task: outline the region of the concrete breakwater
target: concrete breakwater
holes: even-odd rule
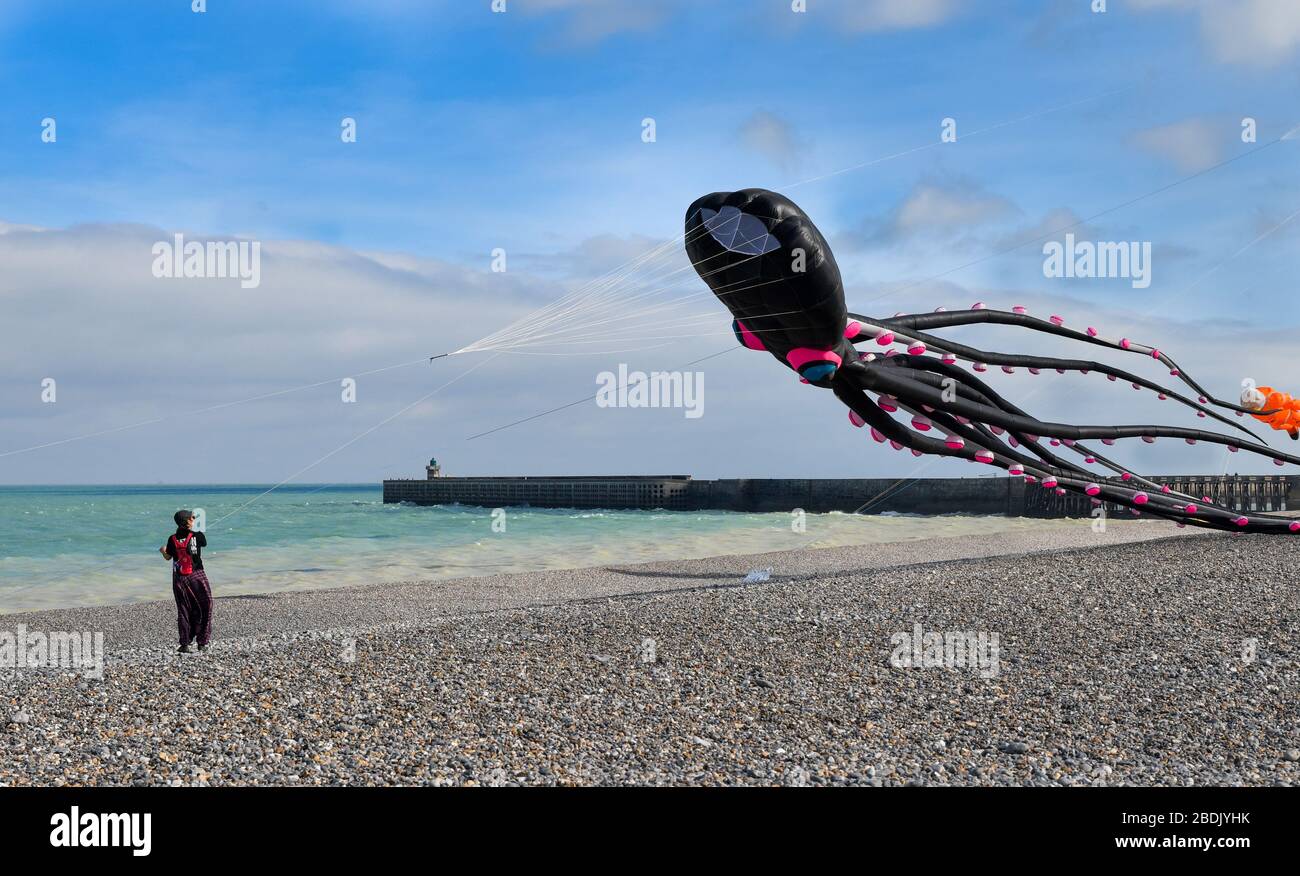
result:
[[[427,479],[385,480],[382,486],[384,503],[459,504],[498,507],[520,506],[625,509],[714,510],[769,512],[802,509],[809,512],[911,513],[926,514],[961,513],[1037,517],[1088,516],[1093,509],[1087,497],[1057,494],[1012,477],[872,479],[736,479],[698,480],[686,475],[644,476],[592,476],[446,477],[431,472]],[[1300,507],[1300,477],[1235,475],[1223,476],[1186,475],[1154,478],[1176,490],[1210,498],[1243,511],[1284,511]]]

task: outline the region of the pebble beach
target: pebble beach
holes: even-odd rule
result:
[[[0,616],[0,630],[102,631],[105,651],[102,679],[69,669],[0,670],[0,785],[1291,785],[1300,781],[1299,596],[1293,580],[1271,570],[1295,568],[1300,542],[1277,538],[1195,534],[1159,524],[1113,525],[1100,534],[1081,521],[1077,532],[1026,532],[484,577],[220,598],[220,569],[214,570],[215,641],[206,654],[175,654],[173,603],[153,602]],[[996,671],[973,665],[899,666],[897,637],[915,630],[997,635]]]

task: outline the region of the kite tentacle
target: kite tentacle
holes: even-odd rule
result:
[[[1205,517],[1198,517],[1177,504],[1166,504],[1144,494],[1109,483],[1088,482],[1064,472],[1056,472],[1022,456],[1025,470],[1032,468],[1048,488],[1057,488],[1111,503],[1180,523],[1187,523],[1210,528],[1223,529],[1238,518],[1222,509],[1198,509]],[[976,459],[977,452],[969,448],[955,449],[906,427],[896,421],[868,398],[865,392],[856,389],[846,381],[837,381],[833,386],[836,395],[866,423],[897,444],[919,453]],[[999,452],[985,447],[991,457],[980,460],[1009,470],[1015,463],[1008,460],[1004,453],[1011,453],[1003,447]],[[940,419],[946,419],[946,415],[938,414]]]
[[[984,323],[1011,325],[1064,337],[1112,349],[1149,356],[1167,366],[1171,373],[1213,404],[1231,410],[1244,413],[1256,413],[1235,403],[1222,400],[1210,395],[1197,381],[1183,371],[1173,359],[1156,348],[1126,339],[1117,342],[1103,338],[1090,328],[1088,333],[1066,328],[1063,324],[1020,313],[979,308],[966,311],[905,315],[882,321],[905,328],[919,330]],[[851,313],[851,319],[861,319]]]
[[[972,396],[977,401],[994,406],[1013,414],[1025,416],[1024,412],[1006,400],[977,378],[959,368],[928,357],[891,357],[883,361],[881,365],[905,368],[921,372],[912,376],[932,386],[942,386],[945,377],[950,377],[957,383],[954,388],[957,393]],[[1092,475],[1087,470],[1055,455],[1038,441],[1032,440],[1029,434],[1012,430],[1007,433],[1016,438],[1019,444],[1048,466],[1061,471],[1072,471],[1085,476]],[[983,423],[973,422],[972,426],[977,427],[986,438],[995,442],[1001,447],[1006,447]],[[1012,448],[1006,448],[1005,452],[1010,453]],[[1117,467],[1116,472],[1123,471]]]
[[[1090,481],[1081,480],[1075,472],[1061,471],[1016,454],[1025,470],[1041,475],[1045,487],[1062,489],[1177,522],[1240,532],[1296,532],[1300,527],[1296,522],[1280,519],[1249,517],[1212,504],[1180,503],[1167,494],[1152,495],[1101,478]],[[1016,463],[1005,447],[984,447],[986,436],[968,430],[965,434],[984,451],[983,459],[969,446],[957,449],[905,427],[870,400],[859,384],[871,384],[868,368],[847,368],[831,386],[838,397],[864,421],[890,440],[919,453],[973,459],[1009,469]],[[913,398],[924,396],[929,387],[898,375],[892,388],[900,397]],[[947,420],[948,414],[935,409],[936,422],[959,429],[965,424]]]
[[[957,382],[959,394],[962,387],[968,387],[979,399],[1018,416],[1028,416],[1024,411],[1000,395],[978,377],[957,366],[926,356],[904,357],[896,356],[882,360],[881,365],[920,370],[953,378]],[[1195,497],[1176,491],[1134,473],[1087,446],[1071,441],[1067,445],[1071,450],[1085,457],[1085,461],[1093,461],[1126,479],[1169,495],[1180,496],[1195,502]],[[1019,442],[1044,461],[1059,468],[1073,468],[1078,471],[1086,471],[1061,459],[1051,452],[1038,441],[1030,440],[1028,434],[1011,431]]]
[[[940,391],[892,373],[893,369],[872,368],[865,362],[847,362],[845,367],[864,374],[864,388],[896,396],[909,396],[918,403],[955,412],[965,417],[1034,436],[1076,440],[1093,438],[1114,439],[1135,437],[1151,440],[1160,437],[1181,438],[1233,447],[1273,459],[1278,464],[1285,462],[1300,464],[1300,457],[1274,450],[1266,445],[1245,443],[1224,435],[1200,430],[1166,426],[1125,425],[1111,426],[1081,426],[1041,421],[1020,415],[1009,414],[995,407],[965,400],[959,397],[953,400],[944,400]]]
[[[908,341],[923,344],[923,348],[911,347],[922,351],[930,349],[949,353],[979,362],[1010,367],[1045,368],[1086,373],[1096,371],[1116,379],[1123,379],[1134,384],[1157,392],[1197,411],[1200,415],[1212,418],[1243,433],[1258,443],[1264,444],[1255,434],[1243,425],[1205,407],[1189,398],[1171,389],[1126,371],[1093,361],[999,353],[971,347],[921,332],[914,331],[903,338]],[[875,326],[881,331],[898,339],[887,319],[874,321],[852,315],[860,326]],[[856,344],[871,338],[870,329],[859,330],[861,337],[851,338]]]

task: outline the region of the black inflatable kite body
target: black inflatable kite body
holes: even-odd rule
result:
[[[685,247],[696,271],[733,315],[736,337],[749,349],[768,351],[808,383],[831,389],[849,408],[851,423],[868,428],[874,440],[919,454],[936,454],[996,465],[1045,488],[1085,494],[1097,505],[1105,501],[1185,524],[1243,532],[1299,533],[1300,521],[1242,514],[1203,497],[1187,496],[1132,473],[1080,442],[1095,440],[1110,446],[1120,439],[1178,438],[1192,444],[1202,441],[1271,457],[1277,464],[1300,463],[1300,458],[1273,450],[1250,431],[1213,408],[1258,416],[1262,412],[1213,398],[1160,350],[1128,339],[1106,339],[1093,327],[1080,331],[1065,327],[1063,318],[1038,319],[1017,308],[1012,311],[989,310],[978,304],[969,311],[873,318],[847,312],[840,273],[825,238],[801,209],[782,195],[761,188],[706,195],[690,205],[685,222]],[[1196,410],[1199,418],[1212,419],[1238,430],[1243,438],[1200,429],[1147,425],[1076,425],[1038,421],[1002,397],[980,378],[957,364],[964,359],[979,373],[994,365],[1006,370],[1096,372]],[[930,330],[977,323],[1013,325],[1097,346],[1126,351],[1158,361],[1197,394],[1195,399],[1129,372],[1089,360],[997,353],[950,342]],[[1110,472],[1101,476],[1083,465],[1097,466]],[[1082,465],[1057,454],[1081,456]]]

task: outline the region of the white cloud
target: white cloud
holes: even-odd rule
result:
[[[530,15],[558,14],[564,17],[565,37],[569,42],[580,45],[600,42],[609,37],[628,32],[645,32],[656,28],[678,11],[678,4],[669,0],[657,0],[653,2],[629,2],[625,0],[510,0],[511,7]]]
[[[1165,125],[1148,128],[1135,134],[1133,140],[1142,149],[1171,161],[1182,172],[1191,173],[1203,170],[1221,161],[1229,136],[1238,132],[1239,128],[1225,128],[1223,122],[1204,116],[1198,116]]]
[[[795,164],[800,147],[799,141],[792,125],[784,119],[770,112],[764,111],[757,111],[744,122],[740,129],[741,141],[748,147],[761,154],[783,169],[789,169]]]
[[[1019,213],[1019,209],[1009,200],[967,180],[924,180],[919,182],[885,216],[866,219],[863,231],[842,236],[849,249],[870,248],[918,238],[940,238],[949,240],[972,233],[984,226],[1000,222]]]
[[[1194,11],[1199,13],[1202,36],[1214,58],[1225,63],[1256,67],[1270,67],[1290,60],[1300,48],[1300,4],[1293,0],[1130,0],[1130,4],[1137,9]]]
[[[893,225],[901,233],[910,233],[976,226],[1005,216],[1015,211],[1015,207],[1006,199],[973,186],[942,186],[930,183],[922,183],[897,207]]]
[[[267,241],[261,289],[241,290],[235,280],[158,281],[150,275],[151,244],[170,233],[146,226],[98,225],[0,234],[0,452],[319,381],[311,390],[0,460],[0,482],[276,481],[306,466],[480,361],[482,368],[301,478],[305,481],[375,481],[383,475],[417,474],[422,460],[436,454],[464,473],[683,471],[700,476],[896,476],[910,460],[881,450],[846,425],[842,408],[828,393],[810,392],[769,357],[734,348],[725,312],[697,282],[679,294],[697,293],[705,337],[656,350],[602,358],[460,357],[359,378],[359,404],[341,405],[336,377],[418,359],[485,334],[559,296],[560,288],[516,268],[498,275],[400,253],[365,253],[307,241]],[[1162,345],[1218,392],[1229,393],[1244,375],[1271,381],[1286,373],[1293,346],[1289,331],[1250,324],[1187,322],[1182,307],[1161,314],[1124,312],[1091,303],[1003,290],[951,288],[947,291],[910,289],[905,302],[871,304],[861,287],[847,293],[870,313],[960,307],[978,299],[1006,307],[1016,302]],[[675,411],[613,412],[582,405],[475,442],[465,437],[594,393],[594,373],[623,361],[639,368],[676,368],[721,349],[730,353],[693,367],[707,371],[708,415],[688,423]],[[1065,420],[1203,423],[1156,403],[1152,395],[1091,378],[1061,378],[1044,393],[1024,374],[990,377],[1035,415]],[[1158,449],[1135,448],[1139,470],[1196,470],[1221,464],[1212,452],[1163,441]],[[1055,339],[971,329],[963,337],[987,348],[1066,354],[1069,346]],[[642,241],[613,238],[591,240],[567,256],[577,273],[625,256]],[[911,220],[971,222],[982,212],[922,197],[909,199]],[[787,452],[811,428],[826,429],[821,451],[814,460]],[[39,404],[40,380],[59,379],[58,404]],[[942,462],[925,469],[932,476],[970,475],[968,466]],[[1225,372],[1222,350],[1244,351]],[[1134,356],[1120,360],[1141,371]],[[584,269],[582,252],[596,260]]]
[[[931,27],[946,23],[960,13],[960,4],[955,0],[846,0],[834,4],[842,24],[850,30],[858,32],[879,32]]]

